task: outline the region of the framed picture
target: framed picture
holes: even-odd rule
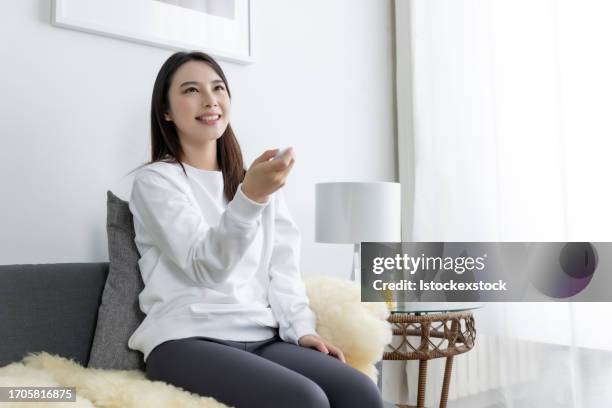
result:
[[[52,7],[52,22],[54,26],[78,30],[175,50],[196,50],[205,52],[219,59],[239,63],[254,63],[253,42],[253,31],[254,0],[59,0],[54,0]]]

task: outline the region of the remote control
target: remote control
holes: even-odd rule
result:
[[[287,147],[287,148],[279,150],[279,152],[274,156],[273,160],[279,159],[281,157],[291,148],[289,147]]]

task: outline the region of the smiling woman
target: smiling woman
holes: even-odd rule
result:
[[[145,287],[139,296],[139,304],[146,317],[129,339],[128,347],[143,352],[148,379],[164,381],[200,395],[211,396],[226,404],[243,408],[254,407],[336,408],[360,406],[383,408],[382,398],[376,384],[366,375],[346,364],[343,352],[316,332],[316,318],[311,308],[299,271],[300,233],[287,208],[281,189],[294,163],[293,151],[289,148],[280,155],[277,148],[265,152],[245,171],[240,147],[231,127],[231,95],[225,76],[217,63],[208,55],[199,52],[185,53],[173,54],[163,65],[154,84],[151,113],[151,159],[135,176],[129,205],[133,216],[136,246],[144,261],[139,263]],[[235,383],[241,384],[240,392],[236,392]]]
[[[151,160],[140,167],[159,161],[171,161],[179,164],[187,176],[183,163],[199,168],[222,171],[225,198],[231,200],[246,173],[239,144],[229,123],[231,110],[231,93],[225,76],[221,68],[215,60],[207,54],[196,52],[188,53],[180,52],[172,55],[162,66],[154,85],[151,108]],[[202,117],[213,113],[221,116],[213,123],[204,121]]]
[[[174,122],[184,155],[183,161],[195,167],[211,170],[220,170],[215,167],[216,160],[216,142],[218,138],[222,137],[229,124],[231,105],[229,96],[224,82],[210,65],[199,61],[189,61],[180,67],[174,75],[168,94],[169,103],[167,108],[164,112],[164,121]]]

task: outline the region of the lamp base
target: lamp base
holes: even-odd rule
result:
[[[354,245],[353,256],[353,264],[351,274],[351,281],[355,281],[360,284],[361,278],[360,255],[360,243],[355,243]]]

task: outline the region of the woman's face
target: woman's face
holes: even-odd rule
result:
[[[173,121],[176,127],[179,138],[183,144],[198,145],[204,142],[217,139],[222,136],[228,125],[230,117],[230,99],[225,86],[221,78],[209,64],[199,61],[189,61],[178,68],[173,77],[168,92],[169,109],[165,114],[165,120]]]

